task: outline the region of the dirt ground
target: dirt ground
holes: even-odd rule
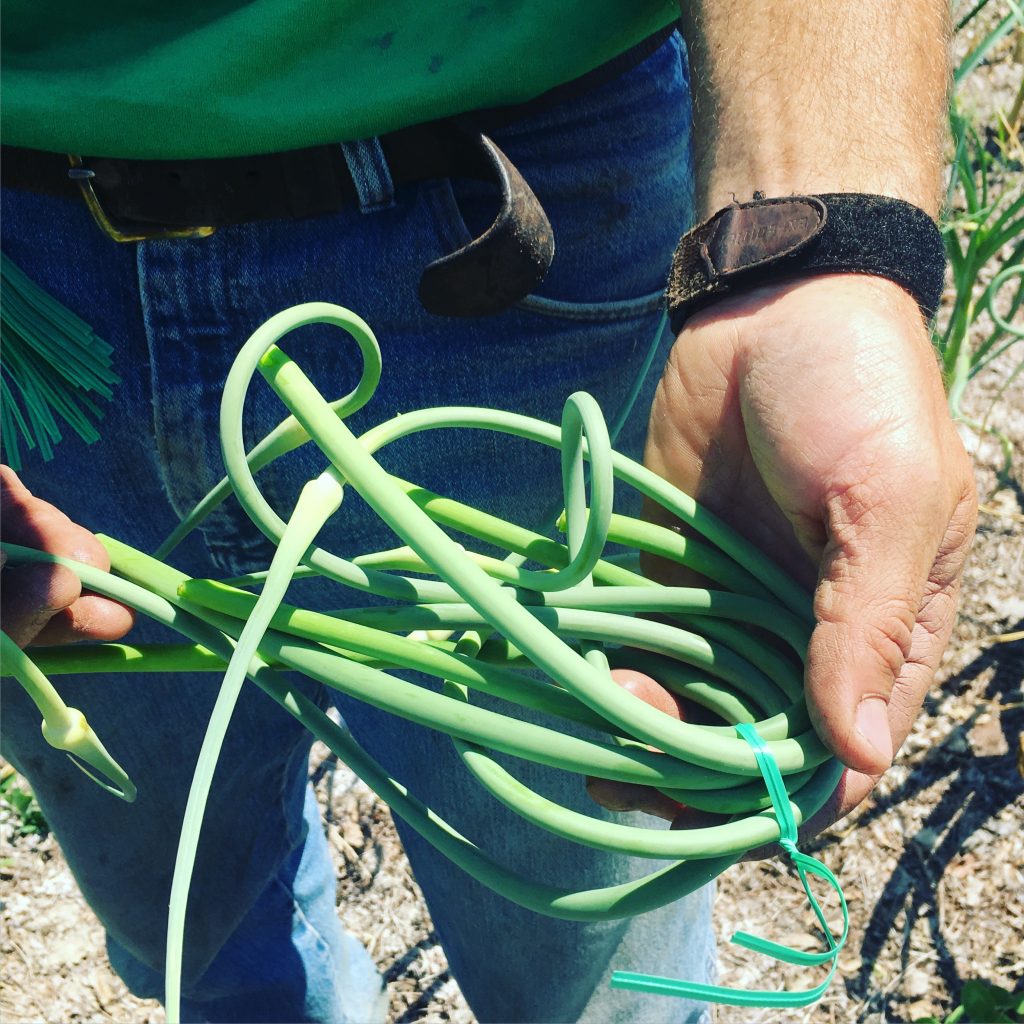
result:
[[[978,537],[967,567],[959,622],[939,677],[904,748],[870,800],[806,848],[839,875],[849,904],[852,928],[831,988],[817,1005],[796,1011],[716,1010],[719,1024],[766,1022],[909,1022],[949,1012],[965,980],[983,979],[1011,989],[1024,979],[1024,694],[1024,374],[996,397],[1021,355],[1019,346],[968,389],[964,411],[1005,434],[1015,448],[1012,473],[999,480],[1002,452],[996,440],[965,430],[963,436],[974,458],[981,509]],[[3,959],[0,1018],[5,1024],[110,1021],[145,1024],[164,1020],[159,1004],[132,998],[106,962],[101,927],[79,895],[53,835],[16,837],[16,821],[8,807],[0,808],[0,955]],[[316,750],[311,764],[338,870],[339,914],[366,945],[387,980],[393,1024],[475,1021],[451,976],[386,808],[352,775]],[[796,877],[776,861],[737,866],[720,879],[715,910],[722,983],[753,988],[805,989],[822,979],[811,969],[777,965],[727,943],[736,928],[814,950],[821,943]]]

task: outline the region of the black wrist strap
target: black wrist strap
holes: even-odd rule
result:
[[[944,282],[945,252],[941,234],[930,216],[915,205],[890,197],[853,193],[767,198],[757,192],[752,202],[731,204],[683,236],[674,254],[667,291],[668,308],[673,329],[678,333],[688,316],[719,298],[773,281],[806,274],[838,272],[864,273],[886,277],[905,288],[915,298],[926,321],[932,321],[939,304]]]

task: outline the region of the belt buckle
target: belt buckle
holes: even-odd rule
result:
[[[84,166],[82,155],[77,154],[68,154],[70,165],[68,175],[78,185],[88,209],[96,223],[107,236],[117,242],[135,242],[160,239],[175,239],[208,237],[216,231],[216,226],[200,226],[177,228],[162,227],[155,225],[151,227],[134,224],[130,226],[115,224],[108,215],[95,191],[92,181],[95,172]]]

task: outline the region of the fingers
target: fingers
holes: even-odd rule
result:
[[[722,819],[717,815],[687,807],[651,787],[590,777],[587,781],[587,794],[606,809],[618,812],[638,811],[670,821],[673,829],[705,827],[722,823]],[[683,720],[684,716],[680,703],[673,693],[647,675],[630,669],[614,669],[611,674],[614,681],[624,689],[677,720]]]
[[[53,616],[69,608],[81,595],[81,585],[76,575],[70,569],[60,566],[34,564],[17,567],[4,567],[2,585],[2,621],[4,630],[21,648],[31,643],[44,628]]]
[[[596,778],[587,778],[587,791],[591,798],[607,809],[618,812],[639,811],[650,814],[672,821],[678,817],[683,809],[680,804],[650,787]],[[611,673],[612,679],[624,689],[677,720],[683,718],[678,702],[672,693],[646,674],[627,669],[614,669]]]
[[[80,582],[73,571],[61,565],[32,564],[18,567],[4,566],[2,581],[2,627],[21,647],[33,642],[53,644],[85,639],[110,640],[123,636],[133,624],[133,612],[118,603],[94,594],[82,593]],[[69,558],[105,570],[109,569],[109,557],[94,535],[72,521],[56,507],[34,496],[8,466],[0,466],[0,510],[4,540]]]
[[[842,818],[866,799],[878,781],[878,777],[871,777],[846,769],[834,791],[819,810],[798,827],[798,845],[813,838]],[[747,862],[774,858],[779,855],[780,848],[777,842],[757,847],[744,853],[741,859]]]
[[[847,489],[828,501],[828,538],[815,599],[816,626],[808,648],[807,693],[812,719],[823,740],[849,768],[875,778],[888,768],[923,700],[953,626],[959,575],[973,534],[974,512],[973,485],[963,487],[951,515],[941,511],[950,501],[938,487],[933,500],[921,494],[920,482],[905,478],[888,490],[877,483]],[[938,537],[928,524],[947,523]],[[845,813],[853,804],[846,799],[836,813]]]
[[[40,645],[58,645],[88,640],[103,642],[115,641],[123,637],[134,626],[134,614],[132,610],[114,600],[91,593],[83,593],[78,600],[52,617],[36,635],[32,643]]]
[[[678,700],[671,692],[648,675],[629,669],[612,669],[611,678],[624,690],[632,694],[676,720],[683,720],[683,715]]]
[[[637,811],[653,815],[669,821],[675,821],[684,809],[681,805],[653,788],[631,783],[615,782],[603,779],[588,778],[586,785],[588,795],[597,803],[609,810],[617,812],[628,812]]]

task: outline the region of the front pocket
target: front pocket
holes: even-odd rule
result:
[[[534,293],[517,303],[515,308],[527,312],[582,321],[615,321],[643,316],[654,311],[662,301],[665,281],[659,281],[657,287],[644,294],[623,298],[591,301],[550,297],[545,294],[547,283],[545,279]],[[427,197],[439,228],[439,232],[448,251],[453,251],[469,243],[475,236],[466,224],[451,181],[443,180],[430,185]],[[554,261],[558,261],[561,251],[556,230]],[[479,204],[487,201],[476,197]],[[667,262],[664,275],[667,279]]]
[[[537,314],[586,321],[616,320],[645,315],[657,307],[664,288],[673,249],[694,218],[689,93],[678,40],[673,37],[644,62],[615,80],[492,133],[495,140],[533,189],[552,223],[556,254],[545,280],[518,308]],[[449,252],[464,245],[490,227],[499,205],[495,186],[464,179],[429,183],[425,190],[442,243]]]

